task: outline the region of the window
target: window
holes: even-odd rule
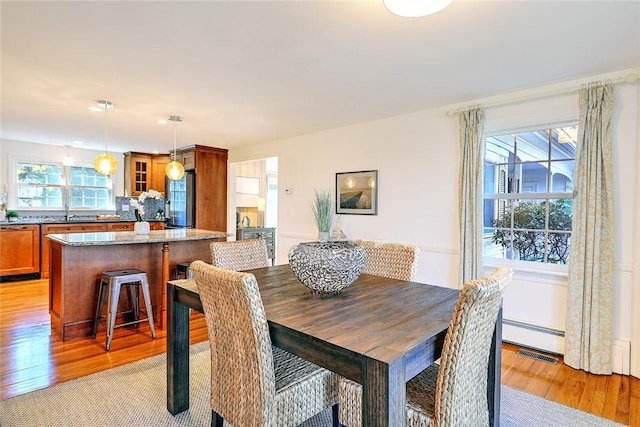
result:
[[[484,183],[484,256],[525,261],[559,264],[568,264],[571,231],[573,187],[577,126],[570,126],[489,136],[486,140]]]
[[[22,209],[36,209],[40,210],[57,209],[65,209],[68,202],[68,209],[111,209],[113,205],[111,178],[97,173],[93,167],[77,166],[66,167],[56,163],[45,163],[17,162],[17,208]]]

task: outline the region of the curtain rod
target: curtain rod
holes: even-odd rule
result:
[[[524,95],[496,101],[483,103],[480,102],[472,103],[468,106],[450,110],[445,114],[448,116],[456,115],[471,108],[488,108],[510,104],[542,98],[566,94],[579,91],[581,87],[589,83],[583,83],[578,87],[570,87],[532,94]],[[631,73],[625,76],[612,79],[595,80],[614,84],[627,84],[634,83],[640,79],[640,75],[637,73]]]

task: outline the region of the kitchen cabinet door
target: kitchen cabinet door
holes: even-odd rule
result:
[[[0,227],[0,276],[5,276],[38,273],[40,270],[40,225],[4,225]]]

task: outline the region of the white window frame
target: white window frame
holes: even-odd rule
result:
[[[522,272],[540,273],[546,273],[555,276],[561,276],[566,277],[568,270],[568,264],[557,264],[546,262],[530,261],[489,256],[483,255],[483,267],[492,268],[503,265],[509,266]],[[486,194],[483,187],[483,203],[481,204],[482,216],[484,216],[484,200],[506,199],[511,200],[515,199],[526,200],[540,200],[573,199],[573,193],[569,192],[560,193],[556,192],[546,193],[498,193]],[[578,126],[577,120],[559,122],[500,130],[494,130],[486,133],[483,137],[486,141],[489,137],[501,135],[512,134],[568,127]],[[539,231],[550,231],[546,228]],[[484,154],[486,162],[486,146]],[[483,174],[485,165],[483,161]]]
[[[58,211],[64,211],[66,198],[72,188],[84,188],[80,186],[69,185],[70,177],[71,166],[65,166],[60,162],[54,162],[33,158],[17,158],[13,157],[9,159],[11,166],[11,173],[10,180],[12,183],[9,193],[9,203],[12,209],[28,212],[45,211],[43,212]],[[43,164],[52,165],[60,167],[62,171],[62,184],[53,184],[50,186],[61,187],[62,197],[61,206],[52,207],[34,206],[36,207],[22,206],[18,206],[18,187],[23,184],[19,183],[17,175],[18,171],[18,163]],[[108,186],[98,188],[105,188],[108,192],[108,206],[103,208],[85,207],[75,207],[69,206],[69,211],[88,213],[109,211],[115,209],[115,198],[114,193],[113,176],[107,176]],[[93,165],[85,164],[78,164],[73,167],[93,168]]]

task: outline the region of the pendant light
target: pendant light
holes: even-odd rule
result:
[[[393,14],[404,17],[420,17],[436,13],[442,10],[451,4],[454,0],[384,0],[385,7]]]
[[[107,111],[113,108],[112,102],[104,100],[97,101],[98,107],[104,109],[105,117],[105,150],[104,154],[98,155],[94,161],[94,167],[99,174],[106,175],[113,175],[117,170],[118,163],[116,159],[107,152],[108,138],[108,128]]]
[[[167,177],[171,180],[180,180],[184,175],[185,171],[184,167],[181,163],[176,160],[177,143],[176,132],[177,134],[176,126],[177,128],[177,123],[182,121],[182,117],[173,115],[169,117],[169,121],[173,121],[174,133],[174,145],[173,160],[166,166],[165,171]]]

